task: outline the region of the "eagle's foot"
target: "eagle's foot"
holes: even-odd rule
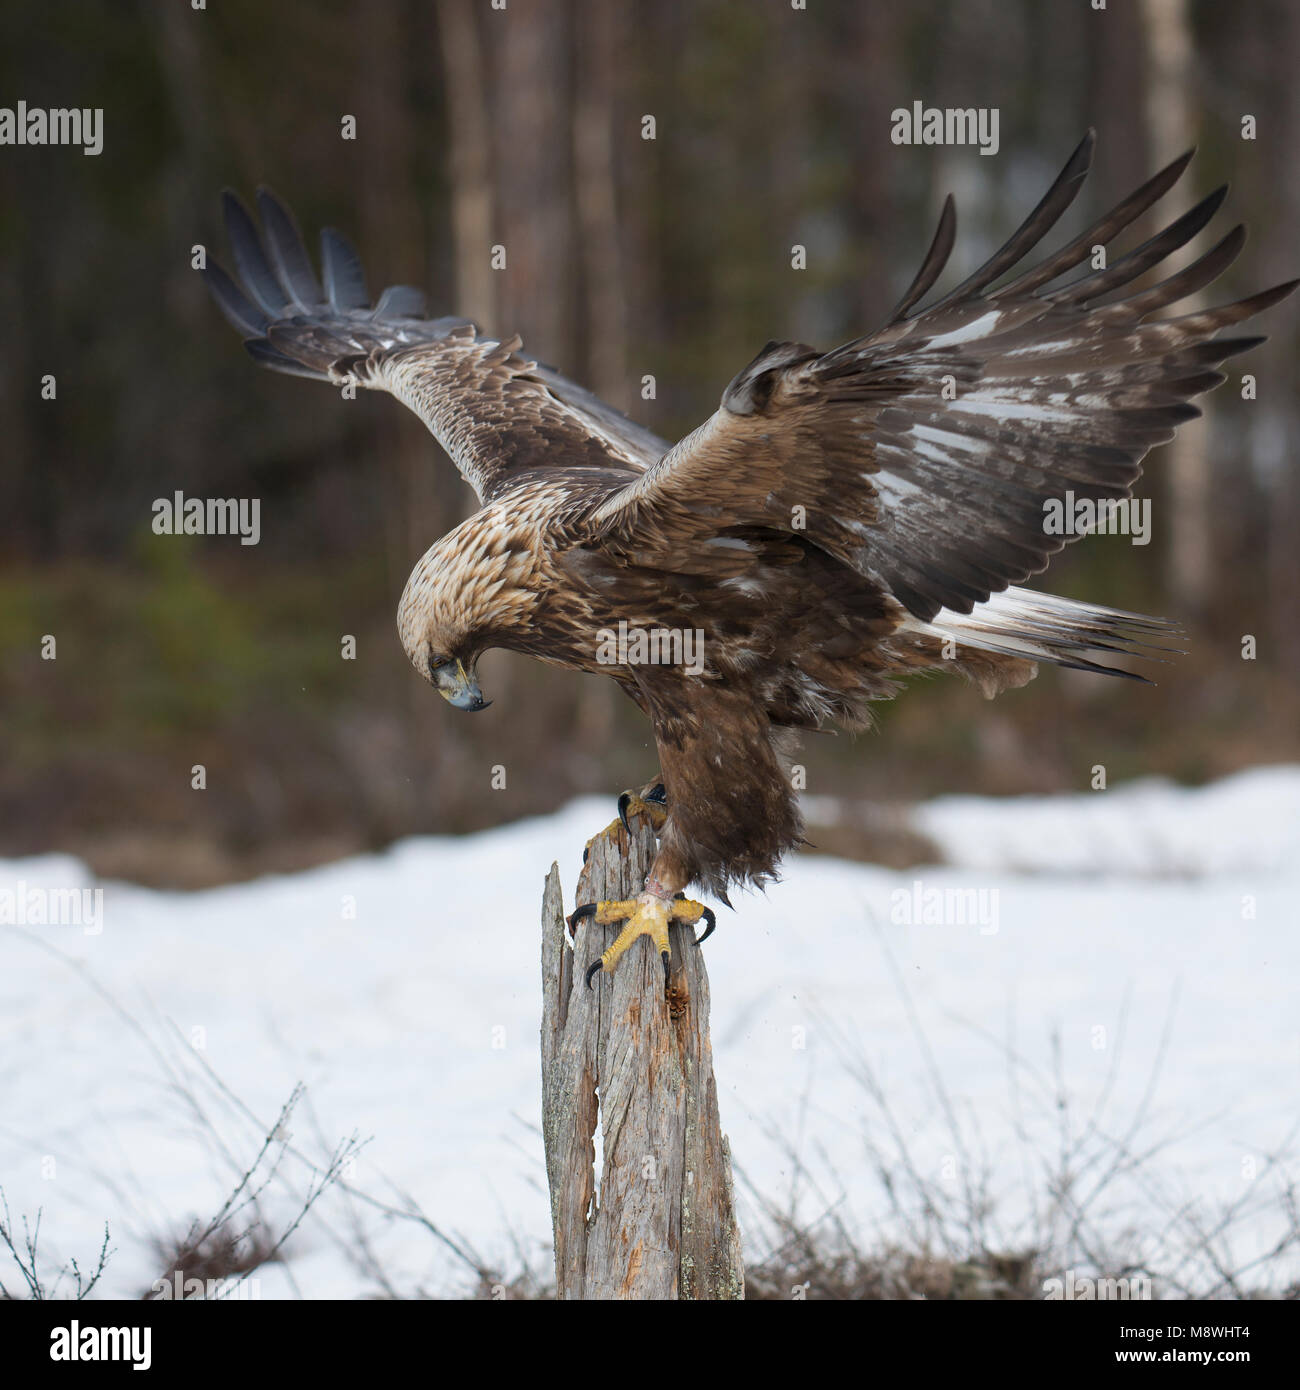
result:
[[[585,978],[588,989],[599,972],[612,973],[618,961],[639,936],[649,936],[662,961],[666,983],[671,973],[671,954],[668,931],[670,921],[678,921],[693,927],[703,918],[707,928],[696,942],[701,944],[716,927],[715,915],[710,909],[681,895],[670,897],[647,890],[635,899],[607,901],[579,906],[568,919],[571,932],[581,918],[592,916],[599,925],[611,925],[624,920],[626,924],[610,947],[588,967]]]
[[[662,829],[667,817],[666,792],[663,783],[657,782],[639,792],[625,791],[618,798],[618,817],[596,836],[588,841],[584,849],[583,862],[586,863],[592,841],[602,835],[614,835],[621,829],[631,834],[631,819],[638,817],[648,821],[657,835]]]

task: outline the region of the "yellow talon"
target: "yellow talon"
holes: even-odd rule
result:
[[[668,905],[663,899],[645,892],[637,900],[603,903],[597,910],[596,921],[604,926],[626,919],[626,924],[613,943],[601,956],[598,965],[607,973],[611,973],[616,963],[639,936],[649,936],[667,971],[670,952],[668,929],[669,916]]]
[[[657,784],[643,795],[636,792],[624,792],[618,799],[618,817],[596,836],[587,841],[583,858],[585,864],[592,843],[602,836],[616,837],[621,830],[631,834],[631,822],[633,818],[641,818],[649,822],[656,835],[661,832],[667,818],[667,807],[661,798],[663,794],[662,784]]]
[[[666,980],[671,972],[671,953],[668,928],[670,922],[675,920],[693,926],[703,918],[708,926],[698,941],[702,941],[715,929],[714,913],[702,904],[683,898],[669,898],[647,891],[634,900],[610,900],[577,908],[570,918],[571,930],[581,916],[592,916],[599,925],[611,925],[624,920],[626,924],[610,947],[587,968],[586,981],[589,989],[597,972],[612,973],[617,962],[639,936],[649,936],[663,963]]]
[[[698,923],[702,917],[706,915],[712,917],[712,913],[703,904],[683,898],[674,899],[671,915],[673,919],[692,926]]]
[[[630,831],[630,822],[633,817],[639,817],[648,821],[657,835],[661,831],[667,818],[667,808],[663,801],[629,792],[620,796],[618,805],[619,813],[617,821],[613,822],[609,828],[611,832],[619,825]]]

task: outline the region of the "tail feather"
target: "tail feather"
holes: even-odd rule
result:
[[[1146,677],[1098,659],[1115,655],[1162,661],[1155,653],[1177,654],[1178,648],[1164,644],[1181,632],[1176,622],[1024,589],[1012,586],[975,606],[969,615],[944,608],[927,624],[914,619],[903,625],[907,630],[956,641],[961,646],[1034,662],[1041,662],[1151,683]]]

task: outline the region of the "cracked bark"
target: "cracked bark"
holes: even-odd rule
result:
[[[709,992],[703,952],[695,947],[689,927],[671,925],[672,971],[666,998],[662,965],[646,940],[637,941],[611,976],[598,975],[587,991],[582,974],[618,930],[580,921],[574,948],[568,942],[558,870],[554,864],[546,880],[542,911],[542,970],[544,997],[542,1028],[543,1124],[554,1236],[558,1297],[566,1299],[738,1299],[744,1297],[744,1276],[727,1140],[721,1132],[709,1032]],[[596,837],[578,883],[577,902],[632,898],[641,891],[655,848],[651,828],[634,820],[632,834]],[[595,1174],[595,1130],[601,1124],[602,1172]]]

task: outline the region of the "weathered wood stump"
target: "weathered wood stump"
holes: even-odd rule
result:
[[[611,975],[598,974],[589,991],[583,983],[584,968],[601,954],[617,929],[582,920],[570,948],[557,865],[546,879],[542,911],[544,1004],[542,1024],[543,1125],[552,1211],[558,1296],[565,1299],[739,1299],[744,1297],[744,1275],[727,1140],[721,1132],[709,1034],[709,992],[703,952],[695,946],[690,927],[670,926],[672,971],[666,996],[662,963],[646,939],[636,941]],[[577,887],[577,903],[634,897],[642,890],[655,847],[650,827],[634,819],[631,837],[619,830],[594,839]],[[599,1114],[603,1163],[597,1195],[594,1138]]]

